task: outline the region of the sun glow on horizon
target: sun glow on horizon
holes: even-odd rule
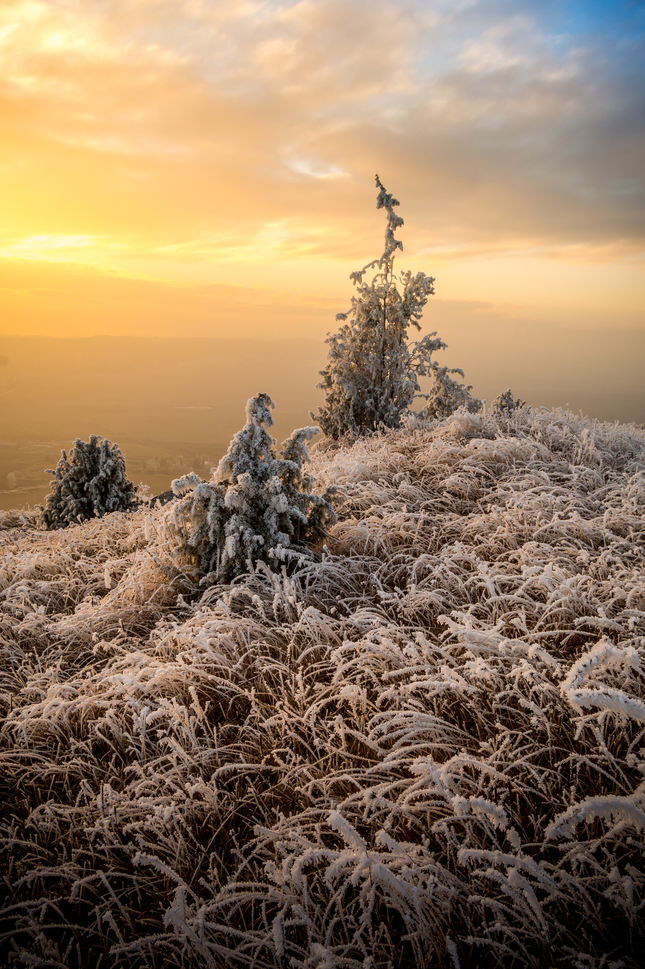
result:
[[[541,320],[567,327],[644,328],[643,131],[638,121],[641,102],[643,19],[636,9],[604,7],[611,29],[599,34],[602,3],[586,20],[577,7],[562,17],[529,1],[460,5],[414,0],[404,6],[385,0],[368,9],[360,0],[219,4],[181,0],[171,5],[140,0],[87,1],[53,5],[45,0],[6,0],[0,11],[0,205],[0,334],[87,335],[102,333],[214,335],[324,336],[352,298],[348,274],[381,254],[383,215],[375,210],[374,172],[401,201],[403,251],[397,266],[435,275],[437,298],[470,317],[484,305],[501,319]],[[442,326],[430,308],[427,327]]]

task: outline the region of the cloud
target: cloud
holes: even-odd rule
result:
[[[643,251],[644,100],[642,33],[632,10],[601,31],[574,4],[512,0],[315,0],[221,3],[193,0],[5,0],[0,10],[0,177],[4,186],[1,249],[33,241],[33,256],[42,255],[46,239],[84,239],[81,258],[70,243],[50,244],[58,258],[119,267],[125,273],[184,278],[190,264],[201,281],[228,279],[235,263],[266,285],[278,262],[352,260],[351,269],[378,254],[383,223],[373,208],[375,171],[403,202],[405,254],[423,250],[453,259],[521,252],[540,257],[619,260]]]
[[[94,237],[81,235],[69,236],[35,235],[14,242],[1,251],[0,255],[9,256],[13,255],[24,256],[40,256],[49,251],[53,253],[87,247],[92,245],[95,240]],[[52,258],[58,258],[54,254]]]

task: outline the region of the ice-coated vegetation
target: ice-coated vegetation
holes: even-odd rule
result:
[[[645,432],[632,425],[606,425],[568,414],[519,408],[497,416],[458,411],[450,417],[358,439],[350,448],[311,452],[314,477],[338,488],[338,515],[323,558],[279,575],[260,563],[254,574],[203,589],[173,561],[162,524],[166,508],[116,513],[57,531],[38,531],[33,515],[0,516],[2,765],[0,963],[13,967],[259,967],[375,969],[379,967],[551,967],[638,969],[645,946]]]
[[[492,402],[491,409],[494,414],[509,415],[518,409],[526,406],[526,402],[514,397],[510,388],[498,395]]]
[[[246,426],[234,436],[211,481],[203,481],[192,472],[173,482],[173,492],[183,500],[172,507],[165,520],[166,533],[173,547],[173,556],[180,565],[192,566],[223,581],[252,570],[260,561],[279,568],[281,562],[312,556],[312,545],[321,542],[328,526],[336,520],[332,504],[333,486],[321,494],[313,490],[313,476],[303,471],[303,465],[310,460],[307,444],[320,431],[316,426],[296,429],[283,444],[279,457],[267,428],[273,425],[272,409],[276,406],[267,394],[260,393],[246,402]]]
[[[348,436],[370,433],[382,426],[393,428],[398,426],[416,397],[425,398],[424,417],[445,417],[463,405],[476,412],[481,409],[482,402],[470,395],[471,386],[460,384],[449,375],[454,374],[465,375],[461,369],[440,367],[431,354],[447,347],[434,331],[413,344],[407,342],[410,325],[419,330],[423,308],[434,291],[434,278],[420,272],[414,276],[409,270],[396,275],[394,268],[395,254],[404,247],[394,234],[405,222],[393,209],[401,203],[384,189],[377,175],[377,208],[385,208],[387,215],[384,252],[381,256],[349,276],[356,290],[349,312],[336,314],[343,325],[338,333],[328,336],[329,353],[327,367],[321,372],[325,401],[315,418],[327,437],[338,440]],[[420,377],[431,377],[432,383],[429,394],[421,394]],[[372,269],[376,270],[370,282],[364,276]]]
[[[50,485],[51,491],[41,509],[41,520],[45,528],[58,528],[112,512],[129,510],[134,506],[136,498],[135,484],[127,478],[125,460],[119,447],[101,436],[91,435],[88,443],[77,438],[68,454],[64,449],[56,469],[48,469],[45,473],[55,475]]]

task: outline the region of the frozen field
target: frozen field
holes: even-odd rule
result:
[[[315,476],[339,487],[338,520],[318,561],[284,576],[260,571],[229,586],[198,584],[172,567],[160,509],[113,515],[56,532],[37,531],[31,513],[0,513],[0,703],[1,707],[0,964],[15,967],[318,967],[574,967],[578,969],[638,969],[645,943],[645,432],[635,426],[594,423],[562,411],[532,411],[507,418],[467,414],[361,441],[348,449],[314,452]]]

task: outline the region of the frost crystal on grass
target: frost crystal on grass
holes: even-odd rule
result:
[[[645,705],[645,433],[635,426],[601,424],[561,411],[516,410],[509,414],[454,413],[448,419],[381,432],[299,463],[309,432],[296,432],[278,457],[267,432],[268,398],[256,406],[212,483],[185,477],[175,509],[220,493],[222,514],[242,514],[253,482],[274,467],[288,507],[297,507],[297,496],[336,486],[338,522],[328,525],[323,553],[288,571],[259,562],[252,573],[200,587],[188,570],[168,561],[163,508],[143,508],[47,532],[28,514],[0,513],[0,866],[0,965],[11,967],[258,967],[552,969],[556,966],[640,969],[645,943],[645,746],[640,711]],[[270,528],[289,534],[279,511]]]

